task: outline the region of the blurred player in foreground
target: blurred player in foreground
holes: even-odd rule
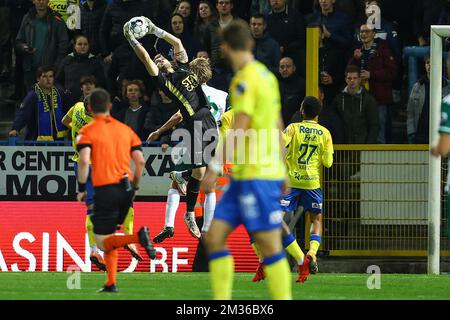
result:
[[[282,187],[286,174],[281,154],[281,138],[279,130],[283,128],[280,116],[281,105],[276,77],[262,64],[256,61],[252,54],[253,39],[247,23],[232,22],[223,30],[221,50],[231,64],[236,73],[230,87],[230,102],[234,111],[234,124],[219,148],[216,156],[209,164],[203,185],[206,189],[215,183],[217,177],[222,171],[225,160],[232,156],[233,170],[231,183],[218,205],[210,229],[206,235],[206,243],[209,256],[209,267],[214,299],[231,299],[234,268],[233,258],[226,246],[226,239],[238,225],[243,224],[253,236],[264,257],[265,270],[271,296],[275,299],[291,299],[292,297],[289,266],[282,247],[281,238],[281,227],[282,215],[279,204],[282,192]]]
[[[95,238],[98,248],[103,251],[107,272],[107,280],[103,288],[98,292],[118,292],[116,278],[118,258],[118,249],[132,243],[140,243],[144,248],[151,259],[155,259],[156,252],[150,240],[149,232],[147,227],[141,228],[138,234],[128,235],[115,235],[117,226],[122,225],[134,198],[135,190],[139,190],[139,184],[145,164],[145,160],[141,148],[141,141],[130,127],[116,120],[110,116],[111,103],[109,94],[104,89],[95,89],[90,95],[88,109],[95,119],[80,130],[77,139],[77,148],[79,153],[78,176],[79,191],[76,198],[80,202],[84,202],[86,197],[86,185],[89,174],[89,166],[92,162],[92,182],[95,194],[94,201],[94,210],[91,217],[94,229]],[[131,170],[130,163],[132,159],[135,166],[134,176]]]

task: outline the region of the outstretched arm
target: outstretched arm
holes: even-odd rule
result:
[[[159,69],[150,57],[150,56],[146,50],[135,38],[133,34],[130,30],[130,24],[128,21],[123,28],[123,32],[125,37],[128,41],[139,59],[144,65],[146,69],[151,76],[158,76],[159,72]]]
[[[188,58],[186,52],[181,40],[175,36],[164,30],[158,27],[149,19],[145,17],[140,17],[145,20],[149,26],[148,34],[153,34],[157,37],[162,39],[168,43],[174,48],[174,52],[176,60],[182,63],[188,63]]]
[[[181,63],[187,63],[188,61],[188,57],[185,49],[180,39],[167,32],[165,32],[163,39],[167,42],[173,46],[174,50],[175,59]]]
[[[177,111],[165,124],[155,131],[151,133],[147,139],[147,141],[154,141],[158,139],[162,133],[166,132],[166,131],[171,129],[178,124],[184,120],[180,111]]]

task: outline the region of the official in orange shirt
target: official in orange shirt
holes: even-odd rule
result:
[[[107,282],[99,292],[117,292],[116,279],[118,256],[117,249],[132,243],[140,243],[144,248],[151,259],[155,259],[156,252],[150,240],[148,227],[142,227],[137,234],[129,235],[115,235],[116,229],[121,226],[132,203],[135,192],[138,188],[145,164],[145,160],[141,148],[141,142],[133,130],[126,125],[116,120],[110,116],[111,102],[109,94],[104,89],[95,89],[90,96],[88,106],[90,113],[94,115],[94,120],[80,130],[77,139],[77,147],[80,156],[78,172],[78,179],[79,191],[77,195],[77,200],[83,203],[86,196],[86,183],[89,171],[89,164],[92,163],[92,180],[95,192],[94,197],[94,209],[91,219],[94,226],[94,232],[97,245],[103,252],[107,270]],[[132,159],[135,165],[135,171],[133,175],[130,165]]]

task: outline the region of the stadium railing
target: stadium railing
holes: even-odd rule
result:
[[[427,230],[428,226],[427,207],[429,145],[335,145],[334,166],[323,171],[324,211],[324,233],[321,250],[335,256],[427,256]],[[441,175],[441,199],[442,203],[441,228],[441,249],[448,248],[446,206],[444,189],[447,172],[447,166],[445,162]],[[441,256],[448,256],[450,251],[441,250]],[[305,230],[306,240],[309,230]]]
[[[8,139],[4,140],[0,140],[0,146],[56,146],[54,147],[61,146],[71,146],[72,144],[71,140],[46,141],[26,140],[20,138],[14,137],[9,137]],[[155,147],[160,146],[160,142],[148,142],[144,141],[142,142],[143,146],[150,146]]]

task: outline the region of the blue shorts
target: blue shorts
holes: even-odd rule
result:
[[[322,213],[323,199],[323,195],[321,189],[308,190],[292,188],[289,194],[284,197],[281,201],[281,207],[283,211],[288,212],[294,212],[300,204],[304,209],[304,210],[314,214]]]
[[[90,205],[94,204],[94,188],[92,183],[91,172],[91,166],[89,166],[89,173],[88,178],[86,184],[86,194],[87,192],[86,199],[86,206],[90,206]],[[74,169],[76,177],[77,177],[78,167],[78,163],[75,163],[74,165]]]
[[[229,187],[225,192],[217,206],[214,219],[222,220],[228,223],[233,229],[243,223],[248,232],[267,231],[280,228],[282,220],[282,213],[280,209],[279,203],[281,196],[282,181],[266,180],[231,180]]]

